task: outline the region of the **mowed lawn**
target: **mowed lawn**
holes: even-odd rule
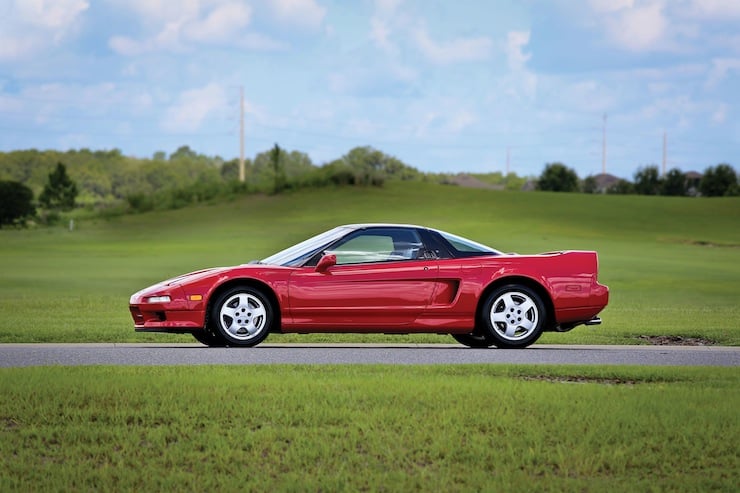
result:
[[[735,368],[606,367],[573,367],[469,365],[423,367],[355,365],[276,366],[73,367],[0,369],[0,491],[8,491],[486,491],[617,491],[717,491],[736,492],[740,475],[740,433],[736,419],[740,401],[740,376]]]
[[[127,306],[131,293],[157,281],[204,267],[237,264],[260,258],[338,224],[358,222],[394,222],[422,224],[461,234],[507,252],[530,253],[566,249],[594,249],[600,253],[600,280],[611,287],[610,305],[602,314],[603,326],[578,328],[568,334],[545,334],[541,343],[641,343],[640,335],[672,335],[701,338],[723,344],[740,344],[740,198],[711,199],[542,193],[497,192],[423,183],[388,183],[384,188],[346,188],[298,191],[276,196],[246,196],[226,203],[105,219],[77,219],[74,232],[65,227],[0,231],[0,342],[192,341],[191,337],[134,333]],[[327,335],[323,336],[270,336],[271,341],[372,341],[387,340],[387,336]],[[396,336],[393,341],[454,342],[448,336]]]

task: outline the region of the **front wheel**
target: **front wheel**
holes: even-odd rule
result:
[[[272,327],[275,317],[275,311],[269,299],[261,290],[248,286],[239,286],[230,289],[218,296],[211,308],[209,323],[211,330],[222,337],[227,345],[248,347],[257,345],[267,337]]]
[[[212,347],[222,347],[226,345],[224,339],[219,335],[213,334],[209,328],[205,328],[202,330],[198,330],[192,332],[193,337],[199,342],[207,346]]]
[[[494,342],[490,336],[482,334],[480,334],[476,333],[462,334],[451,334],[454,339],[458,342],[466,346],[473,348],[488,348],[494,345]]]
[[[541,335],[546,322],[547,313],[541,297],[533,290],[527,286],[514,284],[500,287],[491,292],[483,305],[481,315],[482,328],[492,339],[492,344],[499,348],[524,348],[534,343]]]

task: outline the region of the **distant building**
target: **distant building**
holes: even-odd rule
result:
[[[692,196],[696,196],[700,195],[699,186],[703,175],[695,171],[690,171],[685,173],[687,195]]]
[[[596,185],[595,193],[606,193],[615,185],[621,180],[617,177],[607,173],[601,173],[593,177],[595,181]]]

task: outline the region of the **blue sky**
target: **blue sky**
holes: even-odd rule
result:
[[[317,165],[341,156],[355,146],[370,145],[426,172],[488,172],[508,169],[521,175],[539,175],[546,162],[561,161],[584,176],[601,172],[604,127],[606,131],[606,171],[629,179],[640,165],[662,164],[665,134],[667,167],[701,171],[724,161],[738,168],[740,153],[740,0],[179,0],[0,0],[0,149],[120,149],[127,155],[146,157],[187,144],[197,152],[231,159],[239,156],[239,92],[244,87],[247,158],[278,143],[282,148],[307,152]]]

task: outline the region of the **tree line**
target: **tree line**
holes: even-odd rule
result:
[[[239,161],[201,154],[184,145],[169,155],[161,151],[148,158],[125,157],[119,149],[94,151],[87,149],[62,151],[32,149],[0,153],[0,225],[21,224],[29,218],[49,223],[59,220],[61,212],[80,207],[101,214],[116,214],[183,207],[194,203],[214,201],[245,193],[280,193],[290,189],[331,186],[382,186],[387,180],[414,180],[456,184],[449,174],[424,173],[394,157],[368,146],[354,148],[339,158],[318,166],[303,152],[286,150],[276,145],[245,161],[245,182],[239,181]],[[504,175],[498,172],[474,175],[489,183],[508,190],[531,189],[568,192],[715,196],[739,194],[737,176],[731,165],[723,164],[707,168],[701,178],[688,177],[676,168],[661,178],[656,165],[639,168],[632,182],[605,175],[589,176],[581,180],[574,170],[561,163],[548,163],[538,178],[528,179],[512,173]]]
[[[740,195],[737,174],[732,166],[724,163],[706,168],[701,176],[697,173],[688,174],[675,167],[662,176],[657,165],[650,165],[638,168],[632,182],[609,175],[591,175],[582,180],[578,176],[575,170],[561,163],[548,163],[536,183],[536,189],[546,191],[623,194],[679,196],[704,196],[708,197]]]
[[[170,155],[158,151],[150,158],[125,157],[120,150],[98,151],[83,149],[63,152],[52,150],[40,151],[34,149],[0,153],[0,225],[16,223],[35,215],[37,205],[40,210],[36,218],[46,222],[53,222],[59,218],[59,212],[81,207],[107,214],[178,208],[195,203],[219,200],[231,196],[248,193],[278,193],[297,188],[335,186],[382,186],[386,180],[425,180],[428,176],[396,158],[368,146],[355,148],[339,158],[319,166],[315,165],[307,154],[299,151],[287,151],[276,144],[273,148],[245,161],[245,182],[239,181],[239,159],[225,160],[220,157],[201,154],[184,145]],[[60,177],[75,187],[71,204],[44,200],[52,192],[61,193]]]

